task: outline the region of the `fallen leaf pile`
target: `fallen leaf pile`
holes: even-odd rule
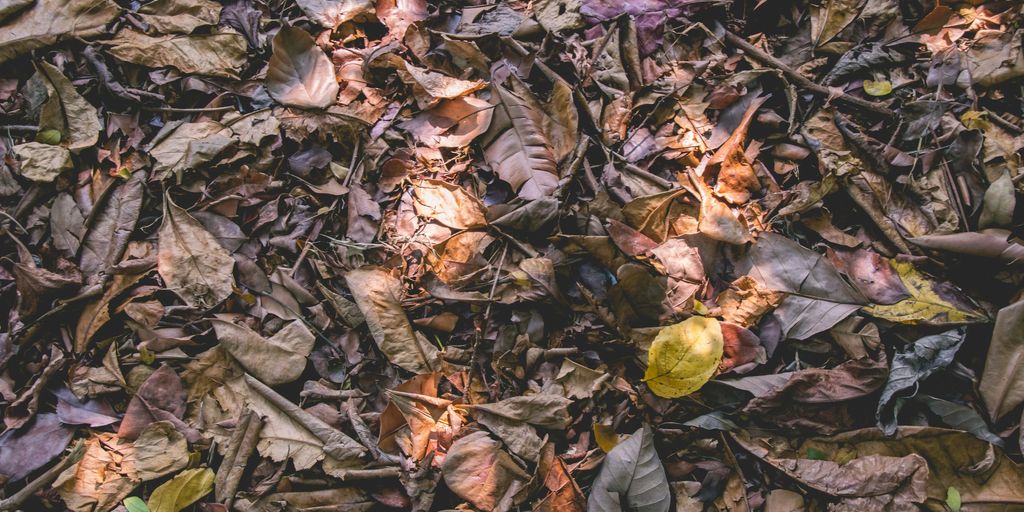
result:
[[[389,0],[3,0],[0,11],[0,510],[95,512],[449,510],[560,512],[1024,510],[1024,271],[1024,218],[1015,199],[1024,189],[1024,6],[1006,0],[518,0],[497,2]]]

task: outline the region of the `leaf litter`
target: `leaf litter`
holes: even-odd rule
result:
[[[0,510],[145,511],[405,510],[570,511],[1012,510],[1024,507],[1021,259],[1024,246],[1016,195],[1021,189],[1024,7],[1006,1],[824,0],[819,2],[554,0],[500,2],[185,0],[14,0],[0,5],[0,325]]]

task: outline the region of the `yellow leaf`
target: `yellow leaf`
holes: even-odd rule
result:
[[[989,124],[986,118],[986,113],[982,111],[968,110],[961,115],[960,120],[963,125],[968,129],[977,129],[984,130],[988,128]]]
[[[868,95],[875,96],[884,96],[892,93],[893,89],[892,84],[888,81],[883,80],[881,81],[863,80],[863,89]]]
[[[595,423],[592,426],[594,438],[599,447],[606,453],[610,452],[619,442],[620,438],[611,426]]]
[[[875,317],[903,324],[921,324],[937,326],[984,322],[989,320],[986,313],[950,285],[932,280],[918,270],[911,263],[890,260],[891,265],[898,273],[910,297],[890,305],[875,305],[863,308],[865,312]]]
[[[687,395],[697,390],[713,376],[719,365],[723,354],[723,336],[719,322],[713,318],[691,317],[683,322],[663,328],[654,339],[649,351],[649,364],[643,379],[656,395],[666,398],[675,398]]]
[[[154,490],[148,501],[148,507],[153,512],[178,512],[186,508],[213,490],[215,476],[212,470],[208,468],[198,468],[183,471],[170,480],[161,485]]]

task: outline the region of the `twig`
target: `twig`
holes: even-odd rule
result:
[[[228,106],[212,107],[186,108],[165,106],[160,107],[146,106],[141,106],[140,109],[144,111],[149,111],[175,113],[202,113],[217,112],[236,111],[237,109],[233,104]]]
[[[67,457],[34,480],[30,482],[11,496],[0,501],[0,512],[12,512],[19,509],[20,505],[31,496],[54,481],[63,472],[81,459],[85,451],[85,445],[83,440],[79,440],[71,450]]]
[[[0,125],[0,131],[8,131],[31,132],[38,131],[40,126],[28,125]]]
[[[215,494],[217,501],[224,503],[227,509],[230,510],[242,476],[247,465],[248,460],[256,448],[262,428],[262,419],[252,410],[246,409],[240,416],[228,445],[227,452],[222,463],[217,472],[215,482]]]
[[[814,82],[802,75],[794,69],[753,45],[743,38],[729,31],[725,31],[725,40],[733,45],[738,47],[754,59],[765,65],[773,67],[779,70],[788,78],[798,86],[815,94],[828,97],[833,94],[830,89]],[[890,109],[880,104],[844,93],[835,98],[838,101],[850,106],[884,117],[895,117],[895,113]]]
[[[358,469],[342,470],[339,474],[331,476],[337,476],[340,480],[345,481],[385,479],[398,479],[401,475],[401,471],[399,467],[395,466],[371,469]]]
[[[988,116],[988,118],[1004,129],[1018,135],[1024,133],[1024,128],[1022,128],[1001,117],[994,112],[986,108],[984,110]]]

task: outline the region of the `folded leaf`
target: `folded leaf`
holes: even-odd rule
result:
[[[668,512],[671,504],[671,494],[665,471],[658,454],[654,447],[652,430],[646,425],[634,433],[630,438],[617,444],[606,456],[588,497],[587,508],[588,512],[619,512],[623,510],[638,512]]]

